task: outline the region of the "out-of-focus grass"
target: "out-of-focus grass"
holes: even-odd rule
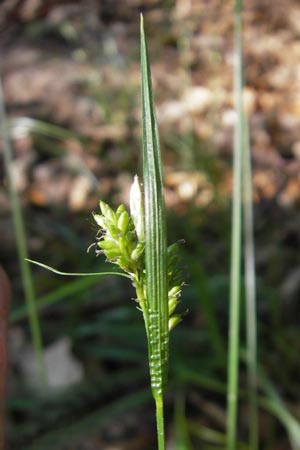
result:
[[[7,118],[2,89],[2,82],[0,79],[0,123],[2,139],[2,144],[4,164],[5,173],[7,181],[9,198],[11,205],[11,209],[12,219],[14,227],[16,239],[16,244],[23,287],[30,328],[32,337],[39,374],[39,379],[42,386],[46,389],[47,381],[47,377],[43,354],[43,348],[41,327],[36,306],[36,300],[32,275],[31,271],[26,263],[25,259],[28,255],[27,245],[24,221],[21,204],[16,187],[15,181],[12,174],[12,170],[13,154]]]

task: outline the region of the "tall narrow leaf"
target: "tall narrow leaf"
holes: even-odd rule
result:
[[[38,315],[32,277],[30,268],[25,259],[28,255],[25,232],[25,228],[19,199],[12,176],[11,171],[13,159],[12,150],[10,141],[2,88],[1,79],[0,81],[0,128],[2,137],[2,141],[4,164],[8,187],[9,195],[16,238],[16,243],[25,297],[33,343],[34,347],[39,375],[41,385],[46,386],[46,370],[43,355],[43,350],[41,328]]]
[[[145,319],[148,342],[149,361],[152,391],[157,407],[159,449],[164,449],[163,436],[162,397],[166,383],[168,359],[168,296],[167,273],[167,251],[166,218],[162,182],[162,173],[159,143],[152,90],[150,70],[142,16],[141,18],[141,68],[143,139],[143,168],[144,190],[145,224],[145,253],[147,309]]]
[[[255,250],[254,238],[252,184],[252,175],[251,158],[249,133],[247,117],[244,120],[245,140],[243,159],[243,205],[244,209],[243,213],[244,223],[244,250],[245,272],[245,287],[246,309],[247,354],[248,382],[249,416],[249,445],[252,450],[258,450],[258,410],[257,387],[257,331],[256,308]]]
[[[237,411],[238,399],[239,347],[240,302],[241,268],[241,243],[242,231],[241,226],[242,200],[241,196],[242,186],[242,165],[243,143],[243,118],[242,95],[242,46],[241,42],[242,30],[242,20],[241,16],[242,8],[242,0],[236,0],[234,7],[234,20],[235,24],[234,37],[234,82],[235,106],[237,117],[234,140],[233,198],[232,217],[231,269],[230,294],[229,342],[228,363],[227,428],[227,450],[236,450]]]

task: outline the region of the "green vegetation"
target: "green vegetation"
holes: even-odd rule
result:
[[[48,123],[46,116],[40,120],[23,117],[7,123],[3,108],[1,120],[6,173],[20,249],[21,276],[29,294],[29,303],[13,302],[10,319],[13,329],[32,332],[41,376],[45,371],[42,359],[47,352],[41,345],[41,327],[47,346],[66,337],[70,343],[72,355],[84,370],[84,377],[73,385],[56,392],[44,386],[42,395],[30,387],[21,386],[23,375],[19,375],[20,386],[14,385],[8,400],[9,429],[8,436],[11,449],[36,450],[72,447],[101,434],[113,443],[120,429],[120,447],[165,450],[168,445],[177,450],[259,450],[300,449],[300,390],[297,379],[300,344],[298,325],[294,319],[290,305],[283,303],[276,279],[288,270],[282,266],[296,264],[284,243],[288,232],[283,228],[285,217],[281,210],[280,224],[267,223],[266,214],[258,215],[260,223],[254,224],[253,177],[249,126],[243,100],[242,1],[236,1],[234,7],[234,106],[236,117],[234,136],[232,217],[226,176],[231,172],[231,158],[218,153],[216,143],[199,136],[197,110],[177,122],[177,127],[161,127],[159,140],[152,87],[149,57],[142,19],[141,24],[141,99],[137,100],[138,81],[114,80],[106,91],[106,82],[111,73],[99,80],[84,80],[78,88],[96,95],[95,102],[104,125],[104,138],[97,140],[61,126]],[[13,161],[7,132],[17,129],[26,132],[33,140],[37,154],[35,159],[45,166],[63,162],[73,177],[82,176],[89,180],[90,195],[81,209],[71,211],[50,203],[21,213],[20,202],[9,172]],[[188,22],[182,33],[186,41],[175,51],[190,52],[193,47],[193,22]],[[150,48],[151,61],[160,44],[154,31],[158,25],[149,18],[148,43],[155,43]],[[159,74],[154,83],[159,116],[162,112],[164,77]],[[164,22],[163,42],[174,52],[174,38]],[[197,60],[182,57],[191,82]],[[215,72],[221,71],[221,57],[215,49],[212,58]],[[156,409],[156,437],[149,385],[149,368],[152,395]],[[201,125],[218,116],[201,111]],[[135,176],[129,194],[129,184],[143,159],[141,178]],[[183,307],[185,318],[178,311],[184,279]],[[24,259],[34,264],[35,299],[30,265]],[[277,246],[282,252],[282,263],[275,258]],[[136,105],[142,106],[141,122],[137,117]],[[255,239],[257,248],[259,270],[256,275]],[[91,251],[85,255],[85,248],[96,249],[97,262]],[[23,221],[31,239],[26,244]],[[97,209],[86,222],[88,214],[98,203]],[[41,269],[46,269],[61,277],[50,276]],[[95,233],[97,241],[90,245],[91,237]],[[162,59],[162,52],[156,55],[156,63]],[[256,194],[255,208],[261,208]],[[69,283],[62,276],[75,277]],[[35,262],[35,258],[44,260],[47,264]],[[120,110],[115,114],[110,103]],[[27,244],[32,258],[27,258]],[[179,100],[173,108],[181,108]],[[31,221],[35,213],[40,219]],[[186,245],[178,245],[182,237]]]
[[[227,396],[228,408],[227,419],[228,423],[227,428],[227,450],[235,450],[236,446],[237,434],[238,394],[239,390],[238,385],[239,376],[240,324],[241,282],[242,216],[242,187],[243,163],[244,130],[242,90],[243,83],[242,78],[242,44],[241,40],[242,34],[241,28],[242,24],[241,9],[242,11],[242,2],[237,0],[235,4],[235,42],[234,56],[235,60],[234,79],[235,108],[237,116],[234,137],[233,185],[232,229],[231,266],[230,293],[229,345],[228,356],[228,392]]]
[[[2,90],[1,79],[0,81],[0,122],[2,138],[3,157],[9,192],[9,196],[12,210],[12,214],[15,231],[19,263],[23,282],[23,286],[30,326],[39,372],[39,377],[41,385],[45,387],[47,383],[46,376],[46,371],[43,359],[43,349],[41,328],[39,318],[37,312],[36,300],[30,266],[25,261],[28,255],[25,230],[20,202],[11,171],[11,164],[13,159],[6,116]]]

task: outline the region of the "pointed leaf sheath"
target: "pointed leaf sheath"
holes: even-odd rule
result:
[[[150,69],[143,25],[143,18],[141,18],[141,51],[142,95],[143,143],[144,206],[145,210],[145,250],[146,284],[147,312],[146,323],[148,342],[149,359],[152,391],[154,398],[160,397],[163,392],[167,377],[168,355],[168,299],[167,276],[167,247],[165,207],[163,193],[161,164],[159,142],[152,90]]]

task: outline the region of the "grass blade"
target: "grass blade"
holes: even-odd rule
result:
[[[72,301],[74,300],[74,296],[78,295],[81,291],[85,291],[90,287],[98,281],[90,277],[85,279],[84,278],[65,284],[59,288],[55,289],[50,292],[39,297],[36,307],[40,311],[51,305],[55,304],[65,299]],[[21,305],[11,310],[9,317],[9,320],[11,324],[26,318],[28,314],[26,307],[27,306]]]
[[[168,330],[168,296],[167,273],[167,245],[166,218],[162,182],[162,173],[157,125],[155,114],[151,80],[151,76],[143,23],[143,17],[141,17],[141,64],[143,143],[143,167],[144,189],[145,223],[145,253],[147,311],[145,320],[147,332],[150,371],[152,392],[156,403],[159,450],[164,450],[163,395],[167,378],[169,331]]]
[[[52,267],[40,262],[26,258],[25,259],[26,261],[39,266],[56,274],[66,276],[73,276],[82,277],[89,276],[110,275],[117,275],[131,279],[130,278],[130,276],[125,273],[117,272],[82,272],[84,273],[76,272],[66,272],[60,271]]]
[[[239,356],[239,335],[240,313],[241,260],[241,244],[242,230],[241,224],[242,202],[241,194],[242,182],[242,164],[243,142],[243,117],[242,94],[242,46],[241,42],[242,30],[242,20],[241,16],[242,6],[242,0],[236,0],[234,11],[235,30],[234,41],[234,60],[235,64],[234,71],[234,83],[235,107],[237,114],[237,120],[235,128],[234,142],[233,197],[232,222],[231,259],[230,305],[229,332],[228,373],[227,414],[227,450],[236,450],[237,418],[238,392]]]
[[[286,430],[290,441],[291,446],[293,450],[300,450],[300,423],[289,411],[281,397],[271,382],[264,373],[260,369],[260,380],[261,384],[266,396],[261,398],[260,401],[261,406],[275,416],[281,423]]]
[[[9,122],[10,129],[14,135],[26,133],[34,133],[53,138],[58,139],[68,139],[75,138],[79,139],[80,136],[74,132],[62,127],[56,125],[32,118],[24,116],[26,117],[19,117]]]
[[[175,428],[176,433],[175,434],[176,439],[175,444],[175,450],[192,450],[192,447],[190,439],[190,435],[188,427],[188,421],[186,417],[185,406],[185,396],[181,393],[177,395],[175,405],[175,412],[174,416]]]
[[[25,260],[27,256],[27,249],[24,223],[19,199],[11,173],[11,167],[13,159],[12,154],[12,150],[9,138],[7,121],[2,90],[2,86],[0,81],[0,122],[2,139],[4,162],[5,170],[8,184],[9,194],[15,231],[19,262],[28,312],[29,320],[33,343],[35,351],[39,373],[40,381],[42,385],[46,385],[46,371],[43,356],[43,350],[41,330],[40,324],[37,312],[35,295],[34,290],[30,267]]]
[[[244,222],[244,249],[245,271],[245,286],[246,308],[246,323],[247,345],[248,386],[249,412],[249,447],[253,450],[258,450],[258,434],[257,389],[257,332],[256,309],[256,288],[255,265],[255,256],[253,216],[252,179],[251,155],[250,150],[248,123],[245,116],[244,125],[245,137],[243,159],[243,204],[244,208],[243,212]]]

